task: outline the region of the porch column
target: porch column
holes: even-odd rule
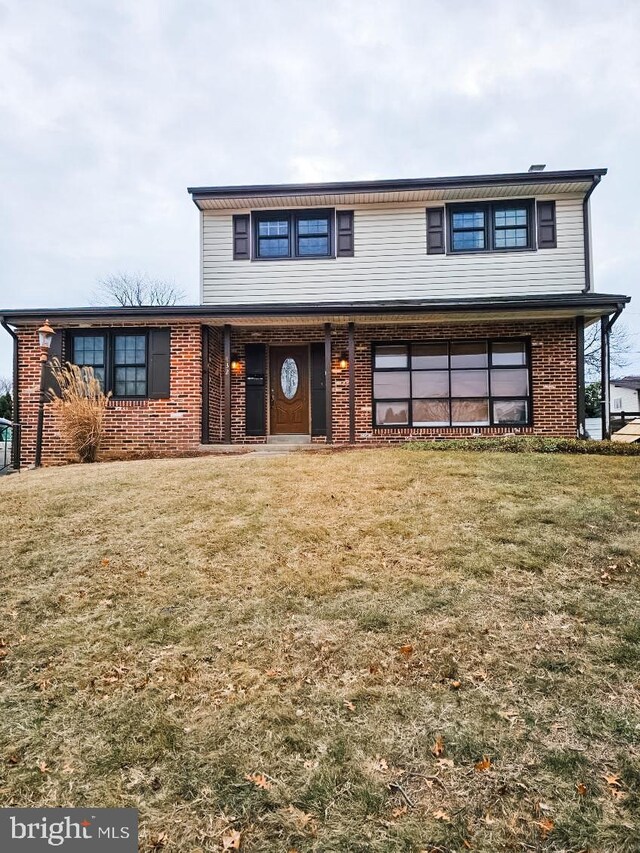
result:
[[[586,415],[585,400],[585,371],[584,348],[584,332],[585,324],[584,317],[576,317],[576,343],[577,397],[577,433],[579,438],[584,438],[586,433],[586,428],[585,419]]]
[[[601,316],[601,408],[602,430],[602,439],[610,439],[610,412],[609,389],[609,376],[610,372],[609,361],[609,319],[608,315]]]
[[[355,443],[355,324],[351,321],[348,325],[348,342],[349,386],[349,441],[351,444]]]
[[[327,444],[333,443],[332,426],[332,355],[331,324],[326,322],[324,326],[325,360],[325,398],[326,420],[326,440]]]
[[[231,444],[231,370],[230,366],[231,358],[231,325],[225,324],[223,328],[223,398],[222,402],[223,424],[223,442],[227,444]]]
[[[201,328],[202,342],[202,401],[201,424],[201,444],[208,444],[210,439],[209,434],[209,328],[204,324]]]

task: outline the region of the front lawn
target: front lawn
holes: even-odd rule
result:
[[[343,853],[402,851],[638,851],[640,847],[640,460],[636,458],[491,454],[398,449],[275,457],[218,457],[77,466],[16,474],[0,480],[4,530],[0,621],[0,805],[132,806],[140,810],[142,851],[174,851],[321,851]]]

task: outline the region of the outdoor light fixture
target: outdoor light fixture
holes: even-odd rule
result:
[[[346,369],[348,367],[349,363],[348,354],[345,352],[343,352],[340,357],[339,365],[342,370]]]
[[[236,354],[232,354],[230,364],[232,370],[238,370],[240,367],[240,357]]]
[[[40,360],[44,362],[48,359],[48,353],[51,346],[52,340],[55,333],[49,324],[48,320],[45,320],[44,324],[38,329],[39,339],[39,344],[41,351],[41,355]]]
[[[44,323],[38,330],[39,339],[41,371],[40,376],[40,390],[35,452],[34,467],[40,467],[41,463],[42,446],[44,419],[44,413],[46,370],[46,365],[53,337],[55,333],[54,329],[50,325],[46,319]]]

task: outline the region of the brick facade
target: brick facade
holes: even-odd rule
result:
[[[499,435],[507,432],[576,437],[577,405],[576,325],[574,319],[427,325],[355,325],[355,441],[360,444],[396,444],[415,438],[458,437],[474,434]],[[420,342],[449,339],[479,339],[496,337],[527,337],[531,340],[533,425],[529,427],[374,428],[372,424],[372,341],[409,341]],[[202,434],[202,388],[205,383],[208,410],[203,417],[211,444],[223,441],[223,385],[224,371],[221,327],[203,327],[195,321],[172,325],[171,342],[171,395],[168,399],[111,401],[106,416],[106,431],[100,455],[105,458],[145,453],[177,454],[198,449]],[[232,328],[231,352],[239,357],[239,367],[231,372],[231,417],[232,443],[264,443],[267,437],[245,436],[244,347],[249,343],[266,343],[266,372],[269,376],[269,345],[298,345],[324,341],[324,326],[264,328]],[[38,406],[40,365],[37,333],[34,328],[19,329],[19,379],[22,465],[33,464]],[[349,370],[340,367],[340,355],[348,349],[347,325],[337,326],[332,329],[332,410],[333,443],[342,444],[349,442]],[[42,463],[49,464],[69,460],[69,450],[62,444],[52,406],[46,404]],[[324,442],[323,436],[313,441]]]
[[[201,393],[202,371],[201,326],[195,323],[174,325],[171,331],[171,362],[170,397],[166,399],[124,400],[110,400],[105,419],[105,433],[101,448],[101,458],[116,458],[139,454],[178,454],[198,447],[201,437],[202,399]],[[34,462],[40,383],[40,363],[37,331],[33,328],[17,329],[19,344],[19,417],[21,425],[21,465],[30,465]],[[70,461],[74,457],[60,439],[56,415],[51,404],[45,404],[42,458],[43,465]]]

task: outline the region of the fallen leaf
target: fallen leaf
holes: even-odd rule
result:
[[[294,818],[299,828],[306,829],[313,822],[314,818],[312,814],[303,811],[290,804],[287,809],[287,810]]]
[[[626,799],[627,793],[621,790],[614,788],[610,788],[610,793],[614,799],[621,800]]]
[[[459,689],[461,686],[461,681],[459,680],[450,680],[449,684],[452,689]]]
[[[538,825],[542,828],[543,835],[546,835],[554,829],[555,825],[553,821],[549,818],[545,818],[538,822]]]
[[[478,762],[474,765],[475,771],[482,772],[490,769],[492,765],[491,761],[488,756],[484,755],[482,760]]]
[[[234,830],[228,830],[222,837],[223,850],[239,850],[241,842],[241,832]]]
[[[101,561],[101,565],[106,567],[110,565],[110,559],[108,558],[103,558]]]
[[[449,767],[449,768],[454,766],[454,761],[453,759],[445,758],[439,758],[437,762],[440,767]]]
[[[436,757],[439,757],[444,754],[445,748],[443,737],[440,735],[438,735],[431,749],[432,754]]]
[[[472,845],[471,844],[468,840],[464,839],[463,840],[463,845],[468,849],[472,849]]]
[[[392,817],[396,819],[403,816],[407,813],[408,809],[406,805],[392,809]]]
[[[344,700],[343,704],[345,708],[351,712],[355,712],[357,710],[356,709],[355,705],[351,702],[347,700]]]
[[[315,759],[308,759],[303,762],[303,766],[307,769],[315,769],[319,766],[319,761]]]
[[[445,810],[439,809],[433,813],[433,817],[437,819],[437,820],[441,820],[445,822],[450,822],[451,820],[450,816]]]
[[[272,788],[272,784],[264,774],[255,773],[253,774],[246,774],[244,778],[248,781],[252,783],[257,787],[264,790],[269,790]]]
[[[388,770],[388,764],[386,760],[378,755],[376,755],[376,760],[375,769],[381,772]]]
[[[151,838],[152,847],[157,848],[165,846],[168,839],[168,834],[164,830]]]
[[[401,655],[407,659],[412,655],[414,650],[412,644],[406,644],[401,646],[399,650]]]
[[[38,769],[39,769],[41,773],[45,774],[50,772],[50,768],[48,766],[45,761],[41,761],[38,765]]]
[[[70,774],[74,772],[74,768],[68,762],[63,765],[63,772],[66,774]]]
[[[576,788],[577,792],[580,796],[584,796],[586,794],[587,790],[586,786],[582,782],[578,782],[577,784],[576,782]]]
[[[370,674],[377,674],[381,672],[382,668],[379,663],[373,663],[369,665],[369,670]]]
[[[7,763],[10,765],[15,765],[19,763],[19,758],[17,754],[15,753],[11,753],[7,759]]]
[[[609,786],[614,786],[621,787],[620,778],[619,774],[612,773],[614,774],[605,774],[603,777],[606,781]]]
[[[265,671],[265,675],[270,678],[272,678],[278,675],[279,674],[279,670],[275,669],[269,669]]]

